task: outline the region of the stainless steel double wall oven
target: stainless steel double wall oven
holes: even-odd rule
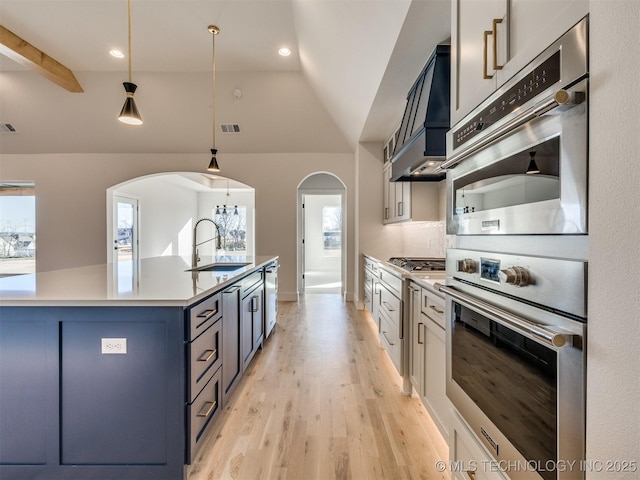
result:
[[[447,335],[447,394],[458,412],[510,479],[564,480],[585,478],[581,467],[585,449],[585,385],[586,371],[587,283],[588,145],[588,18],[584,19],[548,48],[448,133],[447,180],[447,230],[455,247],[447,251],[446,268],[449,278],[441,290],[446,295]]]

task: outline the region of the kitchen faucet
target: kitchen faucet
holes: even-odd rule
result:
[[[197,247],[201,245],[217,238],[216,246],[216,250],[221,250],[221,239],[219,227],[211,218],[205,218],[200,219],[195,223],[193,231],[193,237],[192,260],[192,268],[196,268],[197,264],[200,259],[198,255]],[[216,232],[215,236],[202,242],[197,243],[197,233],[198,225],[204,221],[209,221],[215,226]]]

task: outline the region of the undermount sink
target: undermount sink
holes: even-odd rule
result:
[[[187,271],[229,271],[244,267],[251,264],[251,262],[217,262],[209,264],[186,270]]]

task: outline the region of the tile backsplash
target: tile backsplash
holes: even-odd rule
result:
[[[445,221],[439,221],[437,222],[424,222],[410,223],[402,225],[402,256],[413,257],[433,257],[444,258],[446,249]]]

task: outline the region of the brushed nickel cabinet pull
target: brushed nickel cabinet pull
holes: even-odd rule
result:
[[[251,299],[251,312],[257,312],[259,307],[259,297],[257,296],[253,296]]]
[[[216,407],[217,405],[217,401],[212,401],[214,402],[205,402],[205,403],[202,408],[197,414],[198,417],[202,417],[206,418],[209,417]]]
[[[475,480],[476,476],[476,471],[474,470],[466,470],[465,472],[470,479],[471,480]]]
[[[424,344],[424,343],[420,338],[420,334],[424,325],[422,322],[419,322],[418,325],[418,338],[417,340],[418,344]]]
[[[444,314],[444,311],[439,309],[434,305],[429,305],[429,308],[433,310],[439,314]]]
[[[208,309],[204,311],[197,315],[198,318],[203,318],[206,320],[210,319],[213,316],[218,312],[218,309],[216,308],[214,309]]]
[[[213,349],[215,350],[206,350],[197,360],[197,361],[206,362],[210,361],[211,359],[217,355],[217,349]]]
[[[395,344],[391,342],[387,336],[387,332],[383,331],[382,332],[383,336],[384,336],[388,343],[392,346],[396,345]]]
[[[394,312],[395,310],[392,305],[385,301],[381,302],[384,304],[388,311],[389,310],[390,312]]]

